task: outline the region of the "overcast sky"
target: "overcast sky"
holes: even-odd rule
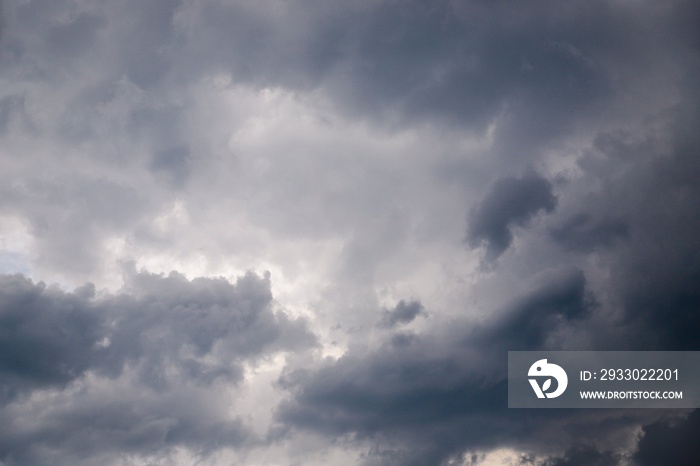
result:
[[[508,410],[506,366],[508,350],[700,350],[700,3],[693,0],[98,0],[2,0],[0,12],[0,465],[73,465],[604,466],[691,466],[698,459],[699,411],[639,410]]]

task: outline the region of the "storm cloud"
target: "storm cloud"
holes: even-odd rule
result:
[[[692,465],[700,455],[700,450],[696,441],[700,418],[700,411],[695,410],[686,418],[674,421],[662,420],[644,427],[642,437],[639,443],[639,447],[634,457],[640,466],[652,465],[662,462],[671,465]]]
[[[650,465],[696,457],[697,413],[651,410],[508,410],[505,361],[511,350],[700,350],[700,303],[700,136],[700,7],[694,1],[536,0],[524,4],[505,1],[389,0],[358,1],[9,0],[0,3],[0,273],[0,463],[7,465],[241,464],[368,465]]]
[[[389,327],[409,323],[415,319],[420,314],[424,313],[424,309],[420,302],[416,301],[407,302],[402,299],[393,309],[385,311],[381,320],[381,325]]]
[[[478,246],[483,240],[487,247],[487,257],[491,259],[497,258],[511,245],[513,238],[512,228],[516,226],[524,226],[536,214],[540,211],[552,212],[556,205],[556,199],[552,192],[552,186],[549,182],[538,175],[533,173],[519,178],[508,177],[496,181],[470,217],[468,237],[471,246]]]
[[[312,348],[317,342],[304,320],[289,318],[283,311],[274,309],[268,277],[246,274],[233,284],[223,279],[198,278],[190,281],[174,271],[167,276],[142,273],[127,268],[126,286],[120,294],[96,296],[94,284],[87,284],[70,293],[17,275],[0,277],[0,324],[2,328],[0,370],[2,384],[3,424],[9,426],[0,437],[0,457],[8,464],[48,464],[56,447],[62,449],[60,462],[79,461],[96,455],[112,462],[111,456],[131,452],[167,453],[177,446],[187,446],[205,456],[216,449],[251,441],[251,434],[240,419],[221,411],[209,397],[220,398],[222,386],[234,387],[243,380],[244,366],[281,352]],[[51,393],[49,401],[38,394]],[[94,382],[85,388],[86,379]]]
[[[389,339],[376,349],[350,351],[333,363],[325,364],[316,372],[290,371],[279,380],[295,394],[294,400],[281,405],[277,415],[281,422],[333,436],[348,436],[370,441],[374,447],[365,464],[441,464],[460,457],[466,452],[484,451],[499,445],[517,446],[528,445],[539,453],[548,451],[545,439],[572,442],[579,431],[585,431],[589,439],[601,441],[645,418],[642,413],[633,413],[623,422],[613,421],[620,413],[579,418],[571,411],[560,412],[528,410],[511,411],[507,407],[507,372],[505,356],[509,350],[538,350],[556,348],[558,342],[549,340],[563,327],[588,318],[593,305],[585,289],[585,280],[579,271],[569,271],[543,279],[540,285],[498,312],[499,316],[479,326],[464,320],[447,328],[434,329],[431,333],[398,339]],[[576,417],[578,424],[566,425]]]

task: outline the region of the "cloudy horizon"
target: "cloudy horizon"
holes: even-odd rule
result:
[[[700,4],[689,0],[484,1],[480,0],[307,0],[4,0],[0,8],[0,465],[329,465],[692,466],[698,459],[699,410],[521,410],[507,408],[507,352],[521,350],[700,350],[700,32]]]

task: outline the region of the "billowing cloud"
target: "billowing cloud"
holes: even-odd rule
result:
[[[626,238],[629,234],[629,228],[623,221],[612,219],[602,219],[596,222],[592,220],[590,215],[585,213],[575,215],[571,218],[562,226],[552,230],[551,235],[554,240],[560,243],[566,248],[576,250],[589,250],[599,247],[612,247],[618,240]]]
[[[540,211],[551,212],[556,206],[556,198],[553,193],[551,183],[534,172],[518,178],[508,177],[496,181],[470,217],[468,239],[472,246],[476,246],[483,242],[487,243],[487,258],[494,259],[501,255],[512,243],[513,237],[512,227],[526,225],[531,218]]]
[[[676,466],[689,465],[695,463],[700,455],[700,447],[696,441],[698,430],[700,426],[700,411],[695,410],[687,418],[673,421],[667,420],[658,421],[644,427],[639,446],[634,458],[639,466],[644,466],[662,463]]]
[[[94,364],[96,344],[104,337],[102,318],[88,307],[86,298],[80,296],[95,291],[87,288],[81,290],[76,294],[67,294],[55,289],[47,289],[43,283],[35,285],[21,275],[2,276],[2,310],[0,316],[2,324],[2,338],[1,349],[3,381],[2,385],[3,405],[24,392],[28,388],[56,385],[63,385],[80,375]]]
[[[500,318],[496,318],[496,324],[481,330],[473,338],[485,346],[492,345],[501,350],[505,348],[522,351],[542,349],[551,346],[547,340],[559,325],[586,319],[596,304],[595,297],[585,287],[585,278],[581,270],[551,270],[541,276],[543,283],[538,288],[515,300]]]
[[[620,455],[609,452],[601,452],[590,446],[582,445],[573,448],[567,451],[564,456],[549,459],[542,462],[540,466],[581,466],[585,465],[598,466],[615,466],[619,464],[621,460]],[[535,464],[533,463],[523,462],[522,464]]]
[[[505,408],[505,352],[517,349],[610,350],[699,350],[700,280],[699,47],[700,7],[693,1],[533,0],[526,5],[476,0],[374,1],[10,0],[0,6],[0,272],[0,344],[0,464],[302,464],[307,465],[512,464],[550,465],[652,463],[675,447],[692,452],[692,446],[667,439],[672,430],[681,439],[696,433],[695,414],[653,411],[518,411]]]
[[[379,348],[351,350],[336,361],[324,364],[316,372],[290,371],[282,377],[281,383],[296,395],[279,407],[278,418],[281,423],[335,437],[340,436],[367,442],[373,446],[365,464],[444,464],[469,452],[477,452],[505,446],[530,449],[540,455],[550,453],[552,443],[571,446],[565,456],[553,459],[551,464],[581,464],[586,459],[600,461],[592,464],[616,464],[617,452],[601,453],[578,443],[579,434],[604,450],[607,437],[622,435],[636,424],[655,417],[641,412],[622,413],[615,411],[579,416],[576,411],[532,410],[508,410],[506,354],[510,350],[537,350],[557,348],[556,335],[563,327],[577,325],[589,318],[593,303],[585,288],[585,280],[580,271],[558,272],[543,280],[538,288],[517,299],[496,318],[479,326],[465,321],[421,335],[388,339]]]
[[[409,323],[415,319],[419,314],[424,313],[424,309],[420,302],[416,301],[407,302],[402,299],[392,310],[385,310],[380,323],[384,326],[391,327],[398,325]]]
[[[244,379],[244,367],[281,352],[308,349],[317,343],[304,320],[291,318],[273,306],[269,278],[247,273],[233,284],[223,279],[197,278],[191,281],[175,272],[165,276],[126,270],[126,286],[121,293],[96,296],[94,285],[87,284],[70,293],[32,281],[20,275],[0,277],[0,371],[2,378],[3,425],[9,426],[0,437],[0,457],[7,464],[46,464],[52,456],[62,463],[100,457],[110,461],[122,454],[165,454],[180,446],[200,455],[252,441],[252,434],[239,417],[221,410],[218,403]]]

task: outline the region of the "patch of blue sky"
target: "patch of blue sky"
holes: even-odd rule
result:
[[[26,254],[10,251],[0,251],[0,274],[11,274],[20,273],[25,275],[29,275],[31,271],[30,263]]]

